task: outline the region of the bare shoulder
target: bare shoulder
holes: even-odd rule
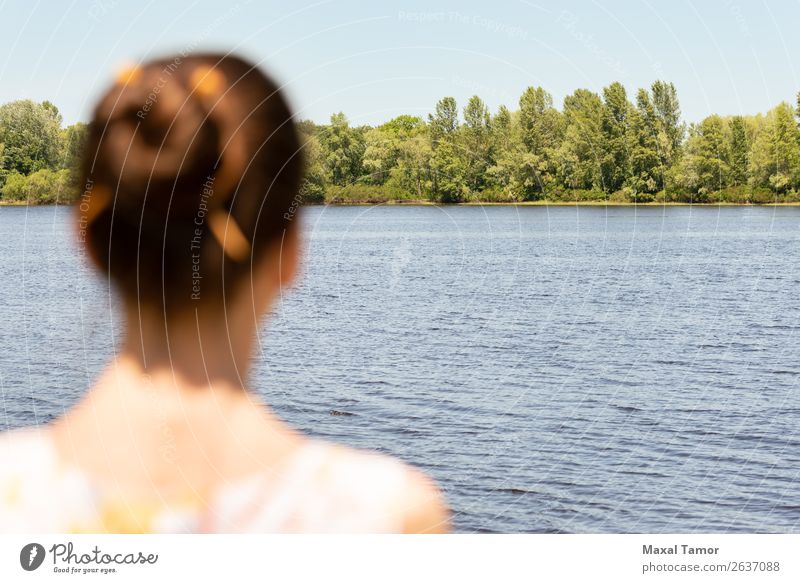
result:
[[[50,453],[44,430],[38,427],[26,427],[0,432],[0,459],[3,466],[13,465],[7,469],[18,469],[22,466],[45,461],[44,457],[50,458]]]
[[[340,446],[335,446],[339,460],[343,462],[339,467],[347,469],[351,477],[360,481],[363,485],[370,484],[370,491],[384,492],[386,503],[393,507],[388,510],[397,516],[403,533],[414,534],[450,532],[450,514],[441,490],[432,478],[420,470],[394,457],[380,453]]]
[[[428,476],[418,469],[406,466],[408,484],[407,509],[405,516],[405,525],[404,532],[411,534],[442,534],[450,531],[450,514],[441,491],[437,484]]]

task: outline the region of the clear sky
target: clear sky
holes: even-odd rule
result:
[[[224,1],[22,0],[0,1],[0,102],[21,98],[53,101],[61,110],[67,123],[87,119],[92,101],[122,63],[188,49],[235,49],[260,62],[285,84],[299,116],[324,123],[332,112],[343,110],[354,124],[382,122],[402,113],[427,114],[440,97],[453,95],[462,107],[473,93],[481,96],[493,110],[502,103],[516,110],[519,95],[528,85],[541,85],[551,92],[559,108],[564,96],[580,86],[597,91],[614,80],[623,81],[631,94],[659,77],[676,83],[685,119],[694,122],[711,113],[731,114],[763,112],[783,100],[794,101],[800,82],[800,1],[771,1],[572,1],[552,2],[541,0],[359,2],[338,0],[280,2],[274,1]]]

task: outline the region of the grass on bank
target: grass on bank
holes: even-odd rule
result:
[[[466,197],[454,204],[475,205],[545,205],[549,204],[616,205],[648,204],[655,205],[715,204],[730,205],[772,205],[777,204],[800,205],[800,192],[777,193],[769,189],[740,186],[715,191],[692,194],[662,191],[654,195],[642,196],[625,189],[612,193],[594,190],[551,190],[539,198],[523,199],[503,192],[487,190]],[[0,205],[30,205],[69,204],[76,198],[78,191],[73,174],[69,171],[44,169],[27,176],[15,173],[9,173],[0,192]],[[354,184],[347,186],[326,186],[324,190],[306,197],[306,204],[356,205],[399,204],[443,204],[443,201],[434,200],[406,191],[388,186],[364,184]]]
[[[777,193],[769,189],[738,186],[711,192],[702,192],[693,194],[663,191],[649,196],[638,195],[626,189],[612,193],[594,190],[553,190],[538,198],[524,199],[501,192],[485,190],[477,195],[469,196],[454,204],[477,205],[535,205],[558,204],[607,205],[631,205],[638,204],[673,205],[702,204],[745,205],[800,204],[800,192]],[[433,200],[389,187],[364,184],[356,184],[348,186],[327,186],[324,192],[308,199],[308,204],[330,204],[335,205],[362,204],[446,204],[441,201]]]

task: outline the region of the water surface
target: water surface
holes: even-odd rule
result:
[[[800,532],[800,344],[798,336],[800,297],[800,207],[311,207],[305,214],[306,266],[302,282],[282,299],[261,335],[253,386],[288,422],[313,435],[392,453],[429,471],[445,489],[459,532]],[[110,310],[108,292],[77,255],[67,209],[51,207],[15,208],[0,208],[0,349],[1,429],[46,422],[74,402],[109,356],[122,324]]]

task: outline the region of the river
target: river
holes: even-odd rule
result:
[[[392,453],[430,472],[443,487],[459,532],[800,532],[800,321],[800,207],[502,207],[366,206],[307,208],[304,217],[306,260],[301,283],[282,297],[260,335],[261,350],[255,361],[254,388],[284,419],[311,435]],[[111,313],[105,288],[77,256],[68,209],[52,207],[0,208],[0,390],[0,429],[47,422],[75,401],[111,353],[121,322]]]

